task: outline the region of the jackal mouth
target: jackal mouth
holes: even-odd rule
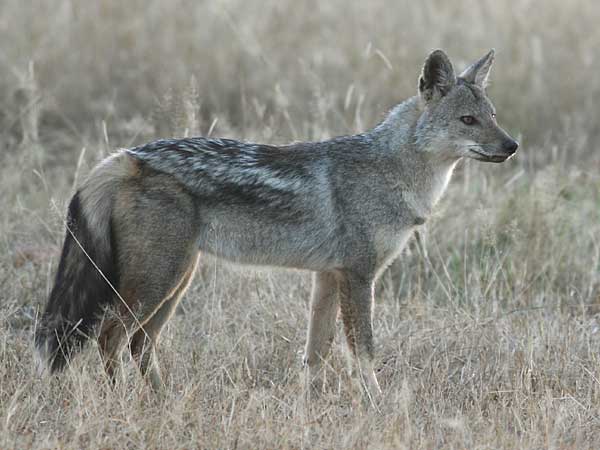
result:
[[[509,154],[507,153],[497,154],[499,153],[488,153],[484,151],[481,147],[469,147],[469,150],[471,153],[470,157],[479,161],[486,162],[499,163],[503,162],[512,157],[514,153]]]

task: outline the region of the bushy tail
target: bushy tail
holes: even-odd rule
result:
[[[66,236],[54,285],[44,312],[36,330],[35,343],[38,354],[44,366],[48,366],[52,372],[62,369],[74,354],[94,331],[106,307],[114,302],[117,297],[114,290],[118,285],[118,275],[115,242],[111,221],[115,192],[122,177],[127,156],[120,154],[108,158],[95,169],[79,191],[72,197],[68,211]]]

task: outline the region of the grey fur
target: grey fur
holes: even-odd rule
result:
[[[490,72],[495,56],[495,51],[492,49],[479,60],[468,67],[461,73],[460,77],[469,83],[474,84],[482,88],[487,87]]]
[[[129,216],[117,224],[117,239],[135,229],[136,211],[115,211],[130,204],[144,204],[144,211],[155,211],[156,230],[148,242],[139,245],[139,252],[150,252],[167,234],[170,220],[187,229],[185,239],[195,239],[195,248],[236,263],[300,268],[316,272],[306,357],[312,383],[318,379],[321,360],[329,352],[337,310],[341,309],[348,343],[357,363],[359,377],[369,397],[376,397],[380,391],[374,372],[374,347],[371,322],[374,284],[381,273],[399,254],[412,233],[429,218],[445,190],[457,161],[464,157],[493,162],[504,161],[514,154],[518,144],[496,124],[494,107],[483,91],[494,53],[489,54],[469,68],[464,76],[456,77],[450,60],[440,49],[427,57],[418,85],[418,95],[395,107],[381,124],[362,134],[337,138],[322,142],[272,146],[221,139],[195,138],[163,140],[123,151],[116,156],[140,165],[136,181],[123,180],[123,186],[133,186],[115,202],[114,218],[124,214]],[[139,322],[145,323],[165,300],[168,286],[177,286],[185,271],[185,264],[149,298],[138,298],[137,302],[150,302],[140,308]],[[161,201],[147,194],[153,180],[160,182],[166,176],[183,187],[180,191],[172,187],[160,190]],[[181,211],[170,207],[172,217],[163,217],[169,197],[186,205]],[[120,253],[122,275],[131,259]],[[157,337],[166,318],[153,326]],[[185,243],[180,249],[187,261],[190,257]],[[468,126],[465,117],[471,117],[475,122]],[[153,271],[154,277],[167,276],[157,271]]]

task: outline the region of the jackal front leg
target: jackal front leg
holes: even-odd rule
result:
[[[335,324],[339,307],[339,286],[337,274],[333,272],[322,272],[314,275],[313,282],[313,288],[310,309],[310,315],[307,342],[304,358],[304,362],[307,370],[307,385],[316,392],[322,391],[323,374],[321,370],[323,362],[330,350],[335,334]]]
[[[352,354],[361,385],[370,403],[375,403],[382,393],[374,371],[374,349],[372,325],[372,313],[374,297],[374,284],[372,279],[353,273],[345,273],[343,278],[340,282],[340,303],[345,332],[349,348]]]

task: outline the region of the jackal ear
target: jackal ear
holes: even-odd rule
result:
[[[494,63],[495,50],[491,49],[487,54],[464,70],[459,77],[469,83],[477,85],[484,89],[487,86],[492,64]]]
[[[418,88],[420,94],[427,102],[437,97],[444,97],[456,83],[456,78],[453,66],[448,57],[442,50],[434,50],[427,58],[424,64],[420,78]]]

